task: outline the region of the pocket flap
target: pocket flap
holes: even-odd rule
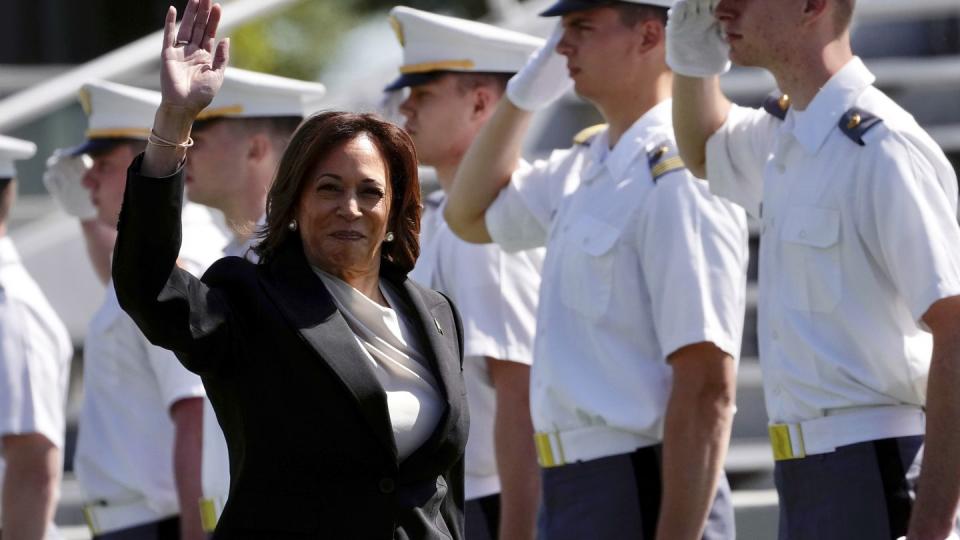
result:
[[[590,216],[584,216],[577,222],[572,238],[574,243],[587,253],[593,256],[600,256],[605,254],[613,248],[620,234],[620,230],[604,222]]]
[[[801,206],[789,209],[783,228],[783,240],[789,242],[819,248],[830,247],[838,242],[840,230],[840,213],[835,210],[809,206]]]

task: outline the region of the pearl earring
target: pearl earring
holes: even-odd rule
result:
[[[392,232],[387,232],[384,239],[385,242],[390,242],[394,241],[395,237],[394,233]]]
[[[288,225],[288,229],[292,232],[297,230],[298,226],[298,225],[295,219],[290,221]]]

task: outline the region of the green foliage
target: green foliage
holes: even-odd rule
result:
[[[482,16],[486,11],[486,0],[342,0],[303,0],[280,13],[243,26],[231,34],[231,64],[242,68],[296,78],[315,80],[335,50],[341,38],[366,17],[378,12],[385,12],[395,5],[402,4],[421,9],[440,11],[460,16],[474,18]]]

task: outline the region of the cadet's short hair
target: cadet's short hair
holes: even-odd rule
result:
[[[839,32],[845,32],[850,26],[852,21],[855,4],[855,0],[835,0],[835,22]]]
[[[457,85],[462,94],[483,87],[487,87],[496,91],[501,96],[506,90],[507,83],[513,74],[509,73],[477,72],[449,72],[456,76]]]
[[[129,147],[133,155],[138,155],[146,150],[146,141],[139,139],[131,139],[123,138],[112,140],[113,144],[109,144],[97,147],[89,151],[88,153],[92,158],[96,158],[112,151],[116,148],[124,145]]]
[[[14,179],[10,178],[0,178],[0,225],[5,223],[8,217],[12,205],[14,192]]]
[[[659,21],[665,26],[668,20],[668,8],[656,6],[635,4],[623,2],[618,2],[613,7],[618,11],[620,20],[623,25],[631,28],[642,22],[653,20]]]
[[[194,131],[201,131],[221,122],[228,122],[247,134],[266,133],[270,139],[275,149],[281,152],[285,149],[295,131],[303,119],[299,116],[284,116],[280,117],[266,117],[244,118],[221,117],[195,122]]]

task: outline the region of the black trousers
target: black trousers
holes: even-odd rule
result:
[[[466,501],[465,508],[465,540],[496,540],[498,536],[500,517],[500,498],[499,493],[485,497]]]
[[[94,536],[92,540],[180,540],[180,526],[179,517],[175,516],[161,521],[141,525],[129,528]]]

